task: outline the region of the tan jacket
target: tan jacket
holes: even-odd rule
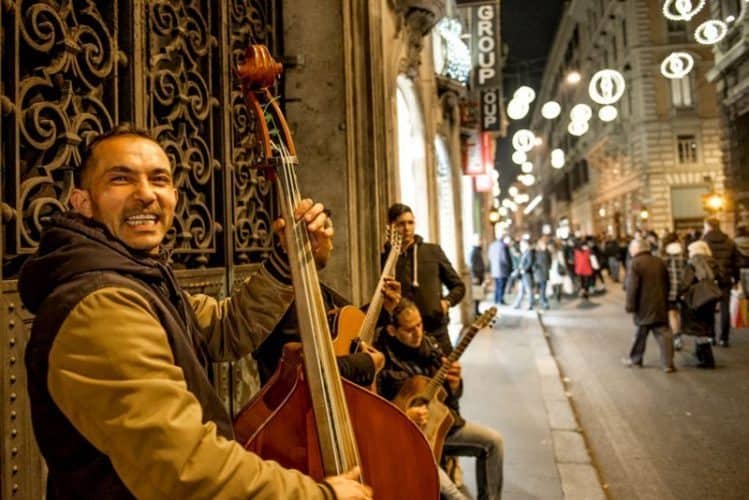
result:
[[[217,435],[215,423],[201,423],[201,406],[187,387],[181,369],[175,365],[165,331],[148,302],[140,294],[124,288],[110,287],[90,293],[71,310],[55,339],[49,356],[48,389],[54,401],[79,432],[110,459],[119,477],[138,499],[332,499],[332,491],[299,472],[285,469],[246,451],[237,443]],[[284,313],[292,298],[292,288],[278,283],[262,266],[228,299],[219,301],[204,295],[193,295],[190,300],[212,357],[216,361],[237,359],[256,349]]]

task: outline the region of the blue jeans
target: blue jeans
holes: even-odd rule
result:
[[[478,491],[477,500],[501,500],[501,494],[503,478],[503,440],[500,434],[492,429],[472,422],[466,421],[465,425],[446,438],[444,451],[446,455],[476,457],[476,480]]]
[[[495,304],[499,304],[503,303],[504,299],[504,295],[508,279],[508,277],[504,276],[506,277],[495,278],[495,283],[494,300]]]
[[[520,289],[518,294],[513,305],[516,309],[520,307],[524,296],[528,296],[528,309],[532,308],[534,304],[533,289],[533,284],[532,277],[529,273],[524,273],[520,279]]]

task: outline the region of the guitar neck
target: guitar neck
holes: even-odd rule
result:
[[[398,250],[392,246],[390,251],[376,288],[370,301],[368,309],[359,331],[358,338],[362,341],[370,345],[373,343],[375,334],[377,321],[380,315],[384,302],[382,291],[385,281],[385,277],[392,276],[398,256]]]
[[[460,358],[477,333],[481,329],[472,325],[464,334],[457,345],[441,366],[435,375],[431,378],[426,391],[431,400],[436,394],[438,389],[442,386],[451,365]]]

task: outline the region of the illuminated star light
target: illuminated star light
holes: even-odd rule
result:
[[[520,120],[524,118],[529,113],[530,107],[528,103],[523,101],[517,100],[514,98],[509,101],[507,108],[507,115],[513,120]]]
[[[551,164],[553,168],[559,169],[565,166],[565,155],[562,149],[557,148],[551,151]]]

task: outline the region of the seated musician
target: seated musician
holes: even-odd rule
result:
[[[277,323],[267,338],[253,354],[257,363],[261,384],[264,385],[275,372],[281,357],[283,345],[290,342],[300,342],[295,305],[293,300],[278,324]],[[361,386],[371,386],[377,369],[381,369],[384,363],[384,356],[376,350],[365,348],[358,352],[337,358],[341,376]],[[394,279],[386,278],[382,291],[383,297],[383,309],[378,324],[386,324],[389,320],[392,312],[400,300],[400,283]],[[335,317],[334,312],[351,303],[328,285],[321,283],[321,290],[326,310],[330,313],[329,317],[332,321]],[[322,270],[326,267],[333,252],[332,240],[327,240],[315,248],[313,253],[317,269]],[[332,230],[332,219],[330,219],[330,211],[326,209],[328,225]],[[334,325],[331,325],[331,332],[335,334]]]
[[[386,357],[385,366],[378,376],[378,392],[387,399],[394,400],[404,383],[411,377],[417,375],[432,377],[446,360],[438,344],[424,333],[421,316],[414,302],[403,299],[396,308],[392,316],[392,321],[379,336],[376,346]],[[501,499],[503,451],[503,440],[498,432],[462,418],[459,411],[459,399],[462,393],[461,365],[456,361],[450,368],[444,385],[448,395],[444,402],[452,411],[455,421],[445,441],[445,453],[477,457],[476,468],[479,499]],[[465,499],[464,495],[455,485],[444,470],[440,468],[440,493],[447,499]],[[426,406],[417,406],[408,409],[406,413],[413,422],[422,426],[426,423],[427,411]]]
[[[60,499],[208,499],[255,498],[370,499],[371,490],[355,481],[357,470],[321,482],[245,451],[234,439],[232,422],[209,380],[211,361],[238,359],[259,345],[283,313],[292,297],[288,260],[280,247],[227,299],[220,301],[204,295],[189,295],[180,288],[161,248],[161,241],[172,226],[178,195],[166,150],[147,134],[133,129],[117,129],[93,142],[85,152],[70,199],[73,212],[56,215],[43,231],[38,251],[25,263],[18,283],[24,305],[36,315],[25,355],[33,428],[48,469],[47,496]],[[333,237],[321,205],[305,199],[296,208],[294,216],[305,224],[315,247]]]

